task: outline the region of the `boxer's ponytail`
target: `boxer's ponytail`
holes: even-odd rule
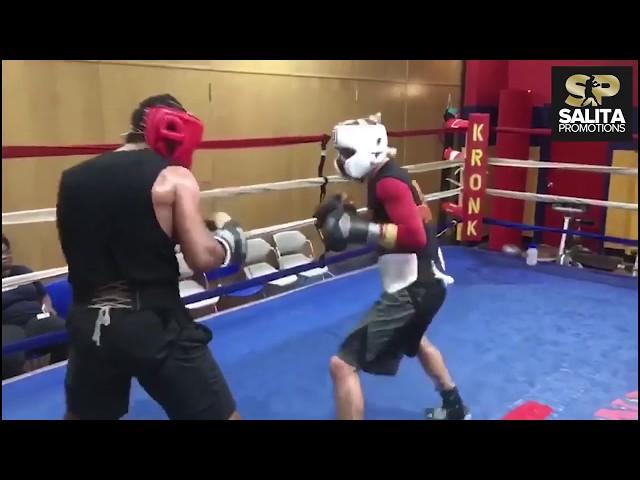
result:
[[[145,141],[144,132],[144,118],[146,110],[152,107],[162,106],[176,109],[182,111],[186,111],[180,102],[173,96],[169,94],[162,94],[149,97],[142,101],[132,113],[130,121],[130,130],[125,137],[125,143],[141,143]]]

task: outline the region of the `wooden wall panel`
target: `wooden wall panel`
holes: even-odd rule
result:
[[[102,103],[99,101],[101,86],[98,64],[54,61],[2,61],[2,118],[3,144],[68,144],[95,143],[104,140]]]
[[[65,145],[91,143],[117,143],[128,128],[130,113],[140,100],[152,94],[172,93],[205,122],[205,139],[259,137],[328,133],[336,122],[380,111],[389,130],[437,127],[449,93],[453,90],[454,104],[459,105],[462,62],[346,60],[331,61],[205,60],[169,61],[2,61],[3,89],[3,145]],[[267,182],[315,176],[320,153],[318,143],[298,146],[236,150],[199,151],[195,156],[194,171],[202,189]],[[61,171],[87,157],[3,159],[3,212],[53,207]],[[214,200],[203,200],[203,214],[222,208],[237,216],[249,229],[309,217],[317,203],[319,189],[305,189]],[[63,265],[54,223],[5,227],[3,231],[11,237],[18,261],[37,269]],[[398,162],[405,164],[440,159],[441,141],[433,137],[428,139],[390,140],[399,149]],[[330,185],[329,192],[348,191],[359,206],[365,204],[364,186],[356,183]],[[425,192],[439,190],[438,173],[419,176]],[[326,173],[333,174],[334,150],[329,148]]]
[[[354,82],[347,80],[321,79],[301,77],[254,75],[212,72],[210,76],[213,86],[210,128],[216,134],[207,138],[236,138],[315,134],[330,131],[331,127],[347,113],[352,113],[354,102]],[[320,144],[305,145],[203,152],[198,158],[195,171],[199,180],[207,181],[207,188],[244,185],[302,178],[315,177],[320,156]],[[203,206],[207,213],[217,209],[225,209],[243,219],[250,229],[308,217],[317,201],[317,190],[291,190],[283,192],[271,193],[221,200],[207,200]],[[327,172],[331,173],[332,167],[327,164]]]
[[[102,86],[100,99],[96,99],[102,106],[105,135],[105,141],[118,143],[121,139],[120,135],[128,130],[131,113],[141,100],[152,95],[167,93],[173,94],[188,110],[201,117],[206,126],[209,120],[211,107],[209,100],[209,72],[174,69],[159,69],[141,66],[98,64]]]
[[[452,93],[452,105],[460,107],[461,94],[460,90],[452,92],[450,87],[412,84],[408,84],[406,100],[407,107],[406,124],[405,128],[408,130],[424,128],[436,128],[442,124],[442,115],[447,103],[448,95]],[[442,150],[442,138],[438,136],[406,137],[404,144],[405,152],[403,161],[405,165],[437,161],[441,160]],[[420,185],[424,194],[440,191],[440,185],[441,171],[420,173],[414,176]],[[431,208],[433,216],[439,219],[440,202],[431,202]]]
[[[637,240],[638,236],[638,213],[630,210],[614,209],[612,208],[607,210],[605,230],[605,235],[628,239]],[[638,203],[638,176],[634,176],[610,175],[609,194],[608,201],[631,203]],[[627,151],[617,150],[613,152],[612,166],[631,168],[637,168],[638,162],[638,153],[633,151]],[[627,252],[638,250],[631,247],[624,247],[615,243],[606,242],[604,247],[619,249],[625,248]]]
[[[452,95],[460,92],[457,86],[461,85],[461,81],[463,73],[464,65],[462,61],[439,60],[411,60],[408,64],[408,80],[412,82],[418,82],[430,84],[449,84],[452,88]]]
[[[154,60],[150,61],[118,60],[110,63],[129,65],[143,64],[158,67],[250,73],[273,75],[293,75],[323,77],[357,78],[373,80],[390,81],[406,81],[408,70],[408,62],[404,60],[263,60]],[[95,61],[93,62],[108,63],[103,61]]]

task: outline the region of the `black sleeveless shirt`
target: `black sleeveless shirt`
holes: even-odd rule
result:
[[[423,200],[412,184],[410,175],[406,170],[402,168],[393,160],[389,160],[368,182],[367,187],[367,192],[368,208],[372,215],[372,221],[376,223],[390,223],[391,221],[382,203],[378,198],[376,192],[378,182],[385,178],[394,178],[406,184],[411,191],[416,205],[423,205]],[[431,267],[432,260],[443,272],[438,255],[438,244],[437,233],[432,221],[424,224],[427,242],[425,247],[415,252],[422,267],[427,268],[420,268],[421,274],[433,275]],[[388,253],[393,253],[386,250],[380,252],[381,254]]]
[[[172,305],[180,301],[178,286],[179,272],[175,251],[175,242],[167,236],[157,221],[150,191],[160,172],[168,166],[168,162],[150,149],[109,152],[84,162],[65,171],[60,182],[57,207],[57,224],[60,241],[69,269],[69,280],[73,289],[75,302],[87,303],[98,288],[119,281],[126,281],[132,290],[144,299],[139,302],[154,306]]]

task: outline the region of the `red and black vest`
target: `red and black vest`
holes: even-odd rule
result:
[[[406,184],[411,191],[416,205],[420,206],[424,203],[418,192],[413,185],[409,173],[394,161],[394,160],[390,160],[368,181],[367,188],[367,205],[369,210],[372,214],[372,221],[376,223],[392,223],[382,203],[378,198],[376,193],[378,182],[385,178],[393,178],[401,181]],[[431,262],[433,261],[440,270],[444,271],[440,262],[438,254],[438,241],[437,234],[433,220],[424,224],[427,241],[426,246],[416,252],[419,262],[429,266],[428,271],[431,271]],[[387,253],[392,253],[387,251],[381,251],[380,254]]]

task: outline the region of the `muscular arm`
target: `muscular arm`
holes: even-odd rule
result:
[[[196,180],[189,170],[182,168],[173,168],[171,173],[175,186],[175,195],[173,207],[173,213],[174,235],[179,243],[186,262],[193,271],[205,272],[218,267],[224,262],[226,253],[222,245],[217,241],[206,227],[200,212],[200,190]]]
[[[391,221],[395,225],[396,229],[394,247],[403,250],[413,251],[424,247],[427,241],[423,220],[418,208],[414,201],[412,193],[408,186],[400,180],[392,178],[385,178],[377,183],[376,192],[379,200],[383,203],[385,210]],[[393,229],[387,226],[386,230],[391,230],[390,236],[393,237]]]

